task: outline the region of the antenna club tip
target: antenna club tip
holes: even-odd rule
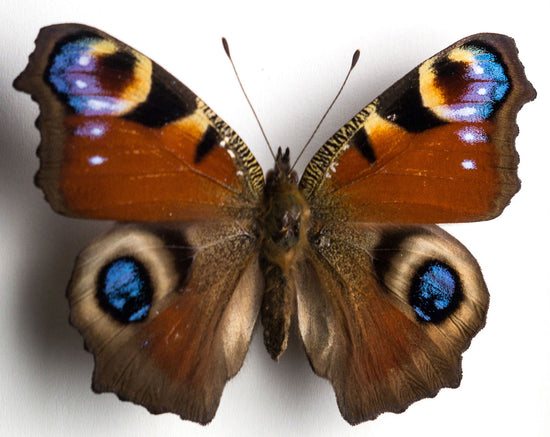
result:
[[[360,55],[360,51],[358,48],[354,53],[352,59],[351,69],[353,69],[357,63],[359,59]]]
[[[229,47],[228,43],[225,37],[222,37],[222,44],[225,52],[228,57],[231,58]]]

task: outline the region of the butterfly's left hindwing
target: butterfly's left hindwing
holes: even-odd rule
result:
[[[416,400],[434,395],[443,387],[458,387],[461,377],[461,354],[469,345],[471,339],[484,324],[489,296],[478,265],[472,255],[457,241],[436,226],[416,227],[400,227],[388,225],[366,225],[358,227],[326,226],[311,239],[311,247],[296,270],[299,327],[309,359],[316,373],[331,380],[341,413],[348,422],[355,424],[372,419],[386,411],[401,412]]]
[[[203,102],[185,86],[148,58],[114,38],[96,29],[80,25],[66,24],[42,28],[26,69],[14,82],[17,89],[30,93],[40,106],[41,114],[37,122],[42,138],[39,154],[42,163],[36,179],[54,210],[70,216],[119,220],[164,221],[192,220],[234,216],[244,208],[256,207],[262,191],[263,179],[261,168],[240,138]]]
[[[96,392],[114,392],[122,399],[139,403],[154,413],[173,412],[185,419],[207,424],[214,417],[226,381],[238,372],[246,354],[259,308],[262,284],[258,260],[258,243],[233,222],[217,225],[179,225],[168,227],[134,224],[117,226],[83,251],[77,260],[68,291],[72,322],[84,336],[86,346],[94,355],[95,364],[93,386]]]

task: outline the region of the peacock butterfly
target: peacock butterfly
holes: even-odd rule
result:
[[[295,319],[313,371],[332,382],[342,416],[352,425],[374,418],[384,411],[401,412],[418,399],[434,396],[442,387],[458,387],[461,376],[461,355],[485,321],[489,297],[479,266],[467,249],[433,223],[487,220],[499,215],[519,188],[514,140],[517,134],[516,115],[522,105],[537,95],[525,76],[513,40],[505,35],[477,34],[461,40],[421,64],[359,112],[320,148],[299,180],[291,168],[288,150],[277,154],[275,165],[264,180],[263,172],[245,143],[202,100],[147,57],[99,30],[74,23],[42,28],[25,72],[13,84],[39,102],[41,113],[37,123],[42,138],[38,153],[42,164],[35,180],[54,210],[69,216],[120,221],[78,256],[68,289],[72,323],[79,329],[95,359],[93,390],[107,391],[146,407],[152,413],[172,412],[203,425],[214,418],[224,386],[243,364],[258,313],[264,327],[264,344],[275,360],[285,351],[291,322]]]

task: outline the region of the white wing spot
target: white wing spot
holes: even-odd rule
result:
[[[455,116],[464,117],[468,117],[476,114],[478,110],[474,107],[466,107],[458,109],[449,111]]]
[[[79,65],[84,66],[90,65],[89,64],[91,60],[89,56],[85,55],[82,55],[78,60]]]
[[[104,157],[97,155],[94,156],[89,158],[88,161],[90,164],[96,166],[96,165],[100,165],[107,161],[108,159]]]
[[[472,67],[474,72],[479,75],[483,74],[484,72],[484,68],[477,64],[474,64]]]
[[[93,136],[99,136],[103,135],[104,131],[105,130],[101,127],[95,127],[91,129],[90,132]]]
[[[475,161],[471,160],[464,160],[461,165],[462,165],[463,168],[467,170],[472,170],[477,168]]]

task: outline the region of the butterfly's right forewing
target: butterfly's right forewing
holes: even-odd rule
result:
[[[169,221],[208,220],[238,215],[242,209],[257,207],[263,186],[262,170],[242,140],[209,107],[184,85],[147,57],[107,34],[91,27],[75,24],[63,24],[42,28],[26,69],[15,81],[15,87],[30,94],[39,103],[41,112],[37,125],[42,139],[39,151],[41,166],[36,179],[54,210],[70,216],[131,221]]]

